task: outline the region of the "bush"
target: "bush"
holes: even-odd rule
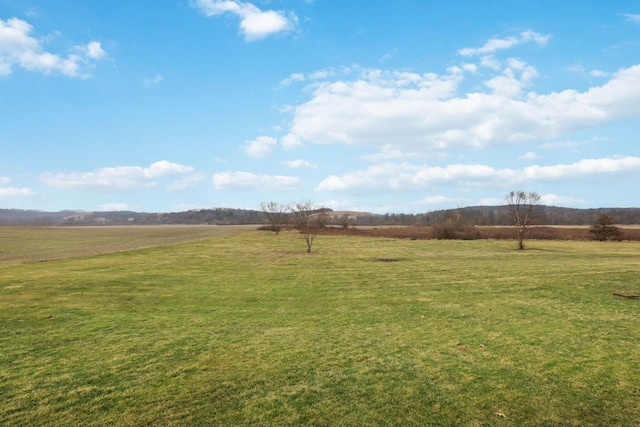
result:
[[[613,225],[613,218],[608,215],[604,214],[599,214],[595,222],[590,227],[589,232],[593,234],[595,239],[600,241],[613,240],[622,240],[622,231],[617,227]]]

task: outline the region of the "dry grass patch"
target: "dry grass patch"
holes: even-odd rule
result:
[[[34,262],[77,257],[167,245],[211,238],[256,228],[256,225],[240,226],[120,226],[98,227],[0,227],[0,266],[15,263]]]

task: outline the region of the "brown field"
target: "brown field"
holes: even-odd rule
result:
[[[399,238],[411,239],[416,240],[437,238],[437,233],[433,226],[400,226],[396,227],[351,227],[347,228],[337,227],[329,227],[323,234]],[[589,231],[589,226],[531,226],[528,230],[527,239],[536,240],[594,240],[593,236]],[[502,226],[475,226],[460,232],[459,238],[466,239],[478,238],[483,239],[490,239],[507,240],[516,238],[514,227]],[[623,233],[622,240],[633,241],[640,241],[640,225],[625,225],[619,227]]]

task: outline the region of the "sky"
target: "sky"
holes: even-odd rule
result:
[[[501,205],[510,191],[538,192],[542,204],[577,208],[640,207],[640,4],[635,0],[392,0],[154,0],[0,0],[0,209],[168,212],[224,207],[259,210],[261,202],[293,203],[308,200],[321,207],[377,213],[415,213],[477,205]]]

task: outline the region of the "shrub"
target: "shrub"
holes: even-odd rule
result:
[[[622,240],[622,231],[617,227],[613,225],[613,218],[608,215],[604,214],[599,214],[595,222],[590,227],[589,232],[593,234],[595,239],[600,241],[613,240]]]

